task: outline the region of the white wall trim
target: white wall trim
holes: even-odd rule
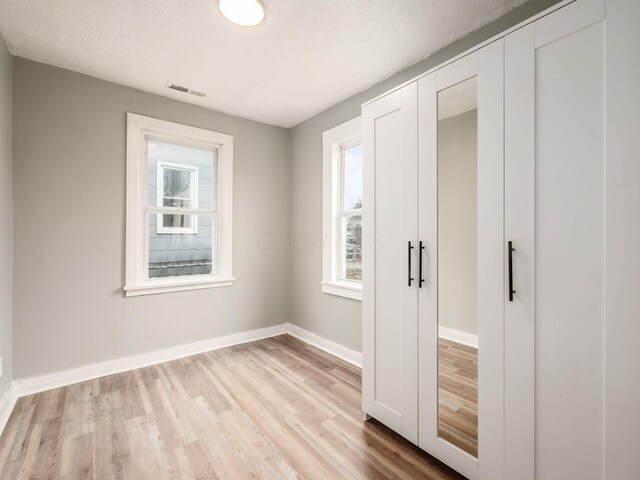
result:
[[[358,352],[308,331],[296,325],[287,322],[286,329],[288,334],[308,344],[318,348],[357,367],[362,368],[362,354]]]
[[[0,399],[0,435],[1,435],[8,421],[17,400],[17,397],[14,386],[12,383],[5,392]]]
[[[439,337],[458,343],[476,348],[478,348],[478,336],[465,332],[441,326],[439,326],[438,331]]]
[[[35,377],[14,380],[16,396],[20,397],[97,378],[148,366],[227,347],[284,334],[286,333],[286,324],[281,324],[275,326],[244,332],[229,335],[155,351],[85,366]]]
[[[362,301],[362,284],[351,284],[336,282],[321,282],[322,286],[322,292],[333,295],[345,297],[347,298]]]
[[[3,427],[11,412],[17,398],[56,388],[149,366],[231,346],[281,335],[288,334],[308,344],[318,348],[357,367],[361,367],[362,361],[362,354],[289,323],[243,332],[141,354],[107,361],[40,376],[24,378],[15,380],[9,390],[0,401],[0,427]]]
[[[143,285],[129,286],[125,286],[124,289],[127,297],[155,294],[182,291],[232,286],[235,277],[224,278],[205,275],[203,279],[194,279],[188,277],[196,277],[196,275],[190,275],[182,278],[170,277],[151,282],[147,282]]]

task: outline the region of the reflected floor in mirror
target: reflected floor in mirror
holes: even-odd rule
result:
[[[439,337],[439,436],[474,456],[478,456],[478,406],[477,401],[478,357],[476,348],[458,343]]]

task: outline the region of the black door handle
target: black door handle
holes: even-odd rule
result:
[[[423,251],[425,251],[426,247],[424,246],[422,241],[420,241],[419,244],[419,288],[422,288],[423,283],[425,283],[425,281],[423,277]]]
[[[513,267],[512,252],[516,250],[512,246],[513,242],[508,240],[508,277],[509,287],[508,285],[509,291],[508,293],[509,297],[509,301],[512,302],[514,293],[516,293],[513,287]]]
[[[408,241],[408,287],[412,286],[412,281],[415,279],[411,276],[412,270],[411,265],[411,261],[412,251],[414,248],[412,245],[411,241]]]

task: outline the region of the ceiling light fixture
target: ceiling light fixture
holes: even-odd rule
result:
[[[265,9],[261,0],[218,0],[218,7],[223,16],[236,25],[247,27],[257,26],[263,22],[265,17]]]

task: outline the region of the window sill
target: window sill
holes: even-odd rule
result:
[[[196,279],[178,280],[172,279],[169,281],[151,281],[138,285],[129,285],[123,287],[126,297],[130,297],[163,293],[211,288],[231,286],[236,278],[232,277],[225,278],[215,277],[194,280]]]
[[[340,282],[330,282],[325,281],[321,282],[322,288],[322,292],[333,295],[340,296],[351,299],[355,300],[362,301],[362,285],[354,283]]]

